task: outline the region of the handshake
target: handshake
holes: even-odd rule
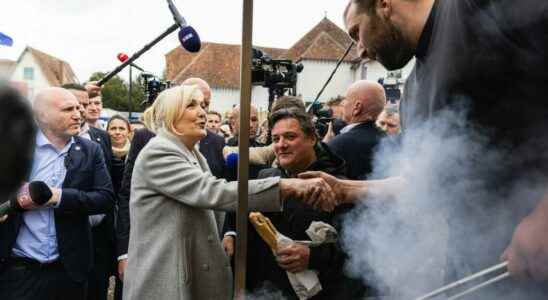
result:
[[[299,174],[299,178],[284,178],[280,180],[281,198],[285,200],[292,198],[300,200],[312,207],[326,211],[333,211],[335,207],[346,202],[346,196],[343,188],[342,187],[342,181],[334,177],[323,172],[306,172]]]

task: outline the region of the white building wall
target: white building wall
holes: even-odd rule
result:
[[[10,79],[17,82],[26,82],[28,89],[28,96],[31,100],[38,90],[51,86],[47,80],[38,64],[34,58],[35,57],[28,52],[26,52],[20,59],[15,67]],[[34,69],[34,76],[33,80],[24,80],[24,70],[26,67],[30,67]]]
[[[302,95],[304,101],[309,102],[313,101],[333,70],[337,62],[329,61],[318,61],[304,60],[302,62],[304,67],[303,71],[299,74],[297,86],[297,94]],[[351,64],[344,62],[340,66],[333,78],[320,97],[320,101],[324,102],[339,95],[344,95],[347,88],[354,81],[354,73],[351,68]]]
[[[306,60],[302,62],[304,67],[303,71],[298,75],[297,88],[297,94],[301,96],[305,102],[313,101],[319,91],[329,76],[337,62],[317,61],[312,61]],[[324,102],[333,97],[340,95],[344,95],[347,88],[354,81],[355,75],[350,63],[343,63],[321,96],[320,101]],[[240,97],[239,90],[212,87],[212,97],[210,109],[223,113],[232,109],[234,105],[239,105]],[[268,106],[268,89],[258,86],[254,86],[252,92],[252,103],[257,107],[259,111],[266,111]]]
[[[239,105],[240,101],[240,89],[234,89],[222,88],[212,87],[212,96],[211,100],[210,109],[219,112],[223,114],[227,111],[230,111],[235,106]],[[252,90],[252,104],[256,106],[259,111],[263,111],[267,110],[268,104],[268,90],[265,88],[257,86],[254,86]]]
[[[379,62],[372,60],[368,60],[367,62],[361,63],[359,68],[356,69],[354,74],[355,78],[355,81],[363,79],[377,81],[381,78],[386,78],[388,72]],[[414,57],[405,67],[401,69],[402,71],[402,80],[405,81],[409,75],[413,68],[415,63]],[[367,68],[364,70],[364,66]]]

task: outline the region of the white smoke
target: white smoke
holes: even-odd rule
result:
[[[466,257],[452,256],[456,249],[450,249],[451,245],[480,249],[497,249],[487,254],[489,263],[495,264],[511,237],[507,230],[515,226],[515,214],[526,215],[533,203],[523,203],[538,200],[544,178],[536,181],[525,179],[516,186],[500,187],[493,184],[491,177],[514,163],[508,160],[509,149],[493,148],[487,137],[489,133],[470,126],[465,122],[466,110],[448,110],[420,126],[406,131],[399,148],[388,142],[381,143],[376,155],[373,174],[369,178],[380,178],[392,175],[402,175],[408,182],[407,191],[396,200],[376,199],[359,205],[345,221],[343,233],[343,244],[350,257],[345,269],[351,276],[360,276],[366,284],[381,290],[381,294],[387,295],[392,299],[412,299],[446,284],[447,262],[448,257],[454,269],[458,270],[459,276],[476,272],[490,265],[480,265],[485,257],[471,255]],[[500,195],[524,198],[519,207],[510,207],[512,201],[496,201]],[[494,215],[498,223],[493,224]]]

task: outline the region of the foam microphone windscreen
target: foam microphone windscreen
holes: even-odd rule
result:
[[[36,129],[34,119],[30,108],[29,101],[26,99],[13,88],[0,84],[0,135],[5,142],[0,148],[0,164],[2,171],[0,174],[0,203],[7,201],[17,190],[30,172],[32,164],[34,151]]]
[[[32,200],[36,205],[41,206],[45,204],[53,195],[50,188],[42,181],[34,181],[29,183],[28,187],[30,196]],[[0,217],[15,211],[23,212],[24,211],[20,206],[17,200],[17,197],[13,197],[7,202],[0,204]]]
[[[36,204],[40,206],[44,204],[52,197],[52,193],[50,188],[44,182],[40,181],[34,181],[29,184],[29,191],[32,201]]]
[[[180,41],[184,49],[188,51],[193,53],[198,52],[201,48],[201,42],[200,38],[198,34],[194,29],[193,27],[189,26],[184,26],[186,27],[181,27],[181,28],[178,34],[179,38]]]
[[[231,153],[227,156],[226,161],[226,166],[233,169],[236,169],[238,164],[238,153]]]

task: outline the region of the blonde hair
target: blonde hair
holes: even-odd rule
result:
[[[159,94],[156,100],[143,114],[143,119],[146,127],[153,132],[157,133],[158,129],[162,128],[176,135],[182,135],[175,128],[175,124],[181,117],[188,106],[195,100],[202,101],[203,99],[203,94],[199,88],[195,85],[181,85],[165,90]]]

